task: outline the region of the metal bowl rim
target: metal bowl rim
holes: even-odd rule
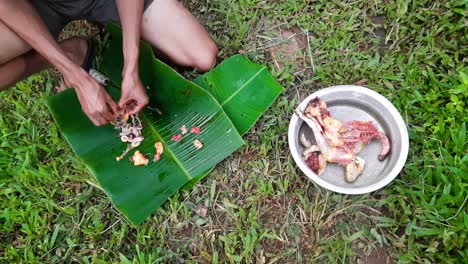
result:
[[[375,191],[382,188],[387,185],[396,178],[403,168],[406,162],[409,150],[409,138],[407,129],[404,121],[399,112],[392,103],[380,94],[368,88],[354,85],[338,85],[325,88],[315,92],[302,101],[299,106],[302,111],[304,110],[308,102],[313,98],[318,96],[319,97],[330,93],[343,92],[355,92],[367,95],[375,99],[384,106],[387,111],[389,111],[397,124],[398,129],[401,135],[401,151],[399,154],[398,159],[394,166],[388,174],[379,181],[373,184],[367,186],[346,188],[329,183],[313,172],[304,162],[296,146],[295,141],[297,140],[295,127],[299,120],[298,116],[294,112],[291,118],[288,130],[288,142],[291,154],[296,163],[303,173],[310,179],[326,189],[339,193],[346,194],[363,194]]]

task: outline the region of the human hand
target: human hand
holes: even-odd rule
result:
[[[74,87],[81,105],[83,111],[93,123],[94,125],[99,126],[103,125],[117,118],[120,111],[118,106],[104,89],[98,82],[82,69],[80,68],[63,75],[65,82],[72,87]]]
[[[149,99],[138,75],[139,74],[130,74],[124,76],[121,86],[121,90],[122,94],[118,104],[120,108],[124,114],[131,114],[131,115],[139,113],[148,103]]]

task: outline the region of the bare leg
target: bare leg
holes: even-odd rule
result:
[[[13,85],[17,82],[33,74],[51,67],[51,64],[39,54],[33,50],[32,50],[11,60],[5,63],[0,65],[0,91],[5,89]],[[75,37],[61,41],[59,44],[64,50],[66,54],[71,60],[80,65],[83,63],[87,48],[87,44],[86,39]]]
[[[27,52],[31,49],[29,45],[23,40],[0,20],[0,65],[1,65],[14,58],[23,54]]]
[[[166,55],[172,61],[182,66],[189,66],[195,68],[200,71],[205,72],[209,70],[215,65],[218,49],[216,45],[205,30],[191,13],[175,0],[156,0],[147,8],[143,15],[142,28],[142,38],[147,41],[154,47]]]

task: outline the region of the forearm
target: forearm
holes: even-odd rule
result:
[[[141,23],[143,11],[143,0],[130,1],[126,0],[116,0],[117,5],[122,27],[123,35],[123,44],[124,66],[123,75],[138,75],[138,70],[139,44],[140,39]]]
[[[53,65],[62,73],[72,72],[76,70],[79,66],[72,62],[65,54],[65,53],[50,33],[44,23],[31,4],[25,0],[17,0],[13,1],[9,0],[0,0],[0,20],[8,26],[34,49]]]

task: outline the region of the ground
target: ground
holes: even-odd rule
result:
[[[220,164],[213,173],[190,191],[179,193],[139,227],[133,227],[112,207],[109,200],[96,186],[92,177],[64,141],[42,100],[54,92],[57,76],[48,71],[32,77],[0,95],[0,263],[117,263],[357,263],[468,263],[467,156],[466,124],[468,117],[466,109],[468,84],[467,57],[466,1],[397,0],[393,1],[292,0],[284,1],[238,0],[199,1],[188,0],[184,3],[207,27],[220,48],[220,60],[240,52],[255,62],[267,65],[286,90],[245,138],[248,144]],[[385,188],[367,195],[350,196],[331,193],[310,182],[297,168],[288,152],[286,137],[288,121],[294,108],[301,98],[325,86],[353,83],[364,85],[379,92],[394,103],[407,123],[411,144],[407,165],[397,179]],[[78,26],[71,33],[90,33]],[[185,72],[190,78],[197,74]]]

